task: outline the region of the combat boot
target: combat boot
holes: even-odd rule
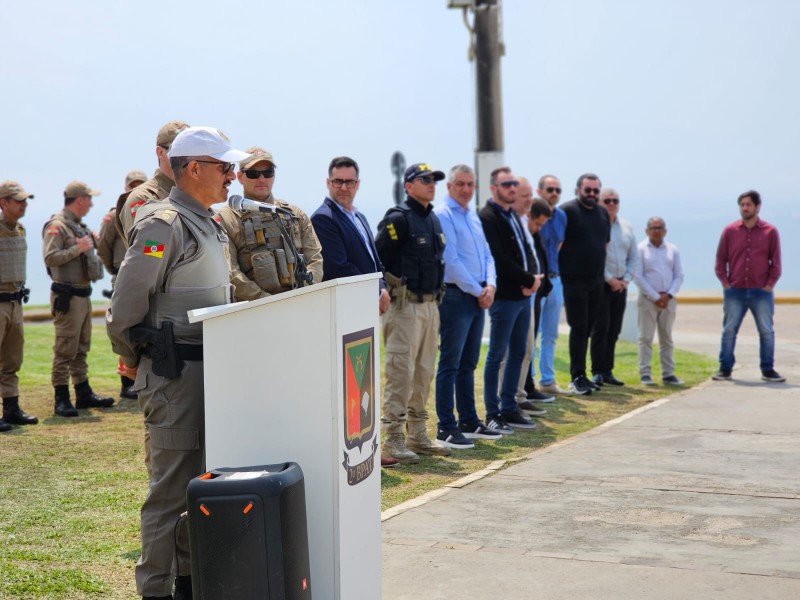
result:
[[[121,382],[120,399],[128,399],[135,400],[139,398],[137,392],[131,389],[135,381],[125,376],[120,376]]]
[[[402,463],[411,464],[415,464],[419,462],[419,456],[407,448],[405,442],[405,437],[403,433],[388,434],[382,446],[382,454],[390,456]]]
[[[98,396],[94,393],[87,380],[74,386],[76,394],[76,408],[80,409],[95,408],[104,408],[111,407],[114,403],[113,398],[107,397],[102,397]]]
[[[38,418],[27,414],[19,407],[18,400],[18,396],[15,397],[3,398],[3,415],[2,420],[9,424],[26,425],[38,424]]]
[[[9,431],[13,429],[13,427],[9,424],[4,421],[4,420],[0,419],[0,433]]]
[[[434,444],[427,434],[424,420],[419,422],[407,423],[408,429],[408,436],[406,444],[409,449],[418,454],[428,455],[447,456],[451,455],[451,449]]]
[[[77,417],[79,413],[72,404],[70,398],[69,390],[67,385],[55,385],[55,400],[54,413],[56,416],[69,417]]]

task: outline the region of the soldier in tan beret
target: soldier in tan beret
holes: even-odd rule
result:
[[[38,419],[25,413],[19,406],[18,372],[22,365],[24,340],[23,329],[22,303],[27,301],[28,290],[24,286],[26,278],[26,249],[25,230],[19,220],[25,213],[28,200],[33,198],[33,194],[28,194],[18,182],[8,180],[0,183],[0,271],[0,391],[3,403],[3,414],[0,420],[0,433],[11,430],[13,424],[24,425],[37,423]]]
[[[158,130],[156,141],[156,153],[158,166],[152,178],[140,185],[128,194],[123,194],[118,200],[116,210],[117,217],[116,224],[119,232],[127,247],[128,233],[134,222],[138,208],[145,203],[166,198],[174,185],[174,177],[167,154],[173,141],[180,131],[186,130],[190,126],[183,121],[175,120],[167,123]]]
[[[76,405],[78,409],[111,407],[113,398],[97,396],[89,385],[86,357],[90,349],[91,337],[91,283],[102,278],[103,274],[102,264],[96,254],[96,236],[81,220],[92,208],[92,198],[100,193],[81,181],[72,181],[66,187],[64,193],[64,209],[53,215],[43,228],[43,254],[48,273],[53,281],[51,288],[51,304],[55,328],[54,356],[51,377],[55,392],[55,404],[54,411],[57,416],[72,417],[78,416],[78,412],[71,402],[68,384],[71,376],[76,394]]]
[[[99,231],[97,245],[97,254],[107,270],[111,275],[111,285],[113,289],[117,273],[127,250],[127,245],[116,226],[116,207],[112,207],[104,217]],[[124,193],[119,197],[123,202],[132,190],[146,182],[148,178],[144,172],[139,170],[133,170],[126,175]],[[121,374],[121,382],[120,399],[137,399],[137,393],[131,389],[134,381]],[[111,292],[103,291],[104,296],[111,297]]]
[[[240,301],[257,299],[298,287],[295,275],[297,254],[301,256],[312,279],[311,283],[321,283],[323,274],[321,246],[308,216],[299,208],[273,196],[272,189],[275,179],[276,166],[272,154],[259,147],[251,147],[247,151],[251,156],[240,163],[240,172],[236,175],[244,190],[245,198],[273,205],[291,214],[271,214],[246,210],[236,211],[226,205],[219,213],[221,223],[229,237],[232,270],[231,281],[235,287],[235,298]],[[284,236],[277,222],[279,217],[290,239]]]

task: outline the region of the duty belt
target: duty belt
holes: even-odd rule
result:
[[[92,292],[92,287],[77,287],[67,284],[54,282],[51,286],[51,291],[57,294],[62,294],[70,296],[83,297],[89,297]]]
[[[437,300],[437,294],[421,294],[407,290],[406,293],[406,299],[411,302],[416,303],[432,302]]]
[[[20,302],[27,303],[28,301],[30,290],[23,287],[19,291],[11,293],[6,292],[4,293],[0,293],[0,302]]]
[[[186,344],[176,343],[175,346],[176,352],[179,359],[189,361],[203,361],[203,346],[198,344]]]

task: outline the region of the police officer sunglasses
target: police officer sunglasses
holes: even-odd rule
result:
[[[256,180],[260,177],[264,176],[263,177],[268,179],[273,177],[275,173],[275,168],[273,167],[263,169],[245,169],[242,171],[247,178],[250,179]]]
[[[195,162],[217,165],[220,165],[222,169],[222,174],[225,175],[229,174],[235,167],[235,163],[203,160],[195,159]]]
[[[544,190],[548,193],[552,193],[554,192],[558,194],[561,194],[562,190],[560,187],[548,187]]]

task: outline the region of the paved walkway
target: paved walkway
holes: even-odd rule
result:
[[[740,334],[734,382],[707,382],[697,388],[654,403],[609,424],[534,453],[526,460],[383,521],[383,600],[615,599],[688,599],[763,600],[800,598],[800,322],[800,305],[779,305],[776,310],[777,369],[790,379],[787,384],[764,384],[759,380],[757,335],[749,317]],[[675,336],[678,346],[715,356],[718,351],[721,306],[680,306]]]

